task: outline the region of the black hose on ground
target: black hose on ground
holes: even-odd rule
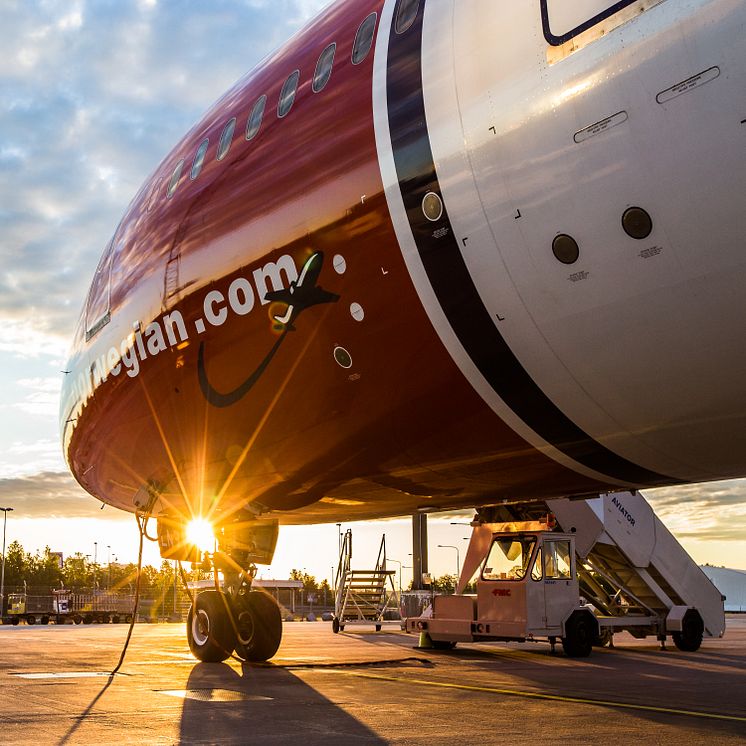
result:
[[[135,514],[138,527],[139,537],[139,543],[137,573],[134,606],[127,636],[118,662],[116,666],[111,672],[111,676],[116,675],[123,664],[137,618],[139,606],[140,592],[142,572],[142,562],[144,538],[146,534],[146,528],[149,515],[143,516],[142,523],[139,515]]]

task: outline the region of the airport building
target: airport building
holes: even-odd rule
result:
[[[706,565],[701,568],[725,598],[725,612],[746,612],[746,571]]]

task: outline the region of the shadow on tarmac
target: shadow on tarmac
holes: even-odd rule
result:
[[[317,744],[344,743],[385,744],[385,740],[290,672],[280,667],[255,667],[244,664],[240,673],[224,663],[198,663],[188,677],[186,689],[198,698],[185,697],[180,726],[180,744],[211,743],[230,744],[251,742],[288,744],[296,742],[306,746]],[[354,702],[354,682],[344,682],[349,688]],[[219,701],[226,696],[234,701]]]

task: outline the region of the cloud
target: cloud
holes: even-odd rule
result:
[[[56,2],[4,3],[0,11],[3,34],[3,65],[0,71],[0,231],[0,321],[4,329],[0,351],[22,357],[34,354],[60,356],[66,349],[99,256],[131,198],[160,160],[219,95],[292,34],[296,28],[326,3],[319,0],[278,0],[231,2],[227,0],[190,4],[188,13],[181,2]]]
[[[34,441],[15,441],[6,445],[0,455],[0,478],[16,478],[35,479],[35,475],[51,472],[61,471],[64,467],[64,462],[59,441],[55,439],[42,439]]]
[[[99,516],[97,510],[99,503],[79,486],[70,474],[57,472],[45,472],[31,476],[25,476],[0,479],[0,504],[14,508],[15,516],[19,518],[38,518],[121,517],[120,511],[112,511],[106,516]]]
[[[746,479],[685,485],[644,491],[645,496],[665,525],[680,539],[691,539],[729,541],[744,541],[746,527]]]

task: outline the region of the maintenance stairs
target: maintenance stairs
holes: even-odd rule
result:
[[[375,568],[371,570],[351,570],[352,554],[352,531],[348,529],[344,536],[336,578],[335,611],[333,621],[333,632],[343,631],[347,624],[374,624],[376,631],[381,631],[383,621],[399,621],[399,601],[394,582],[395,571],[386,569],[386,557],[385,534],[383,535]]]

